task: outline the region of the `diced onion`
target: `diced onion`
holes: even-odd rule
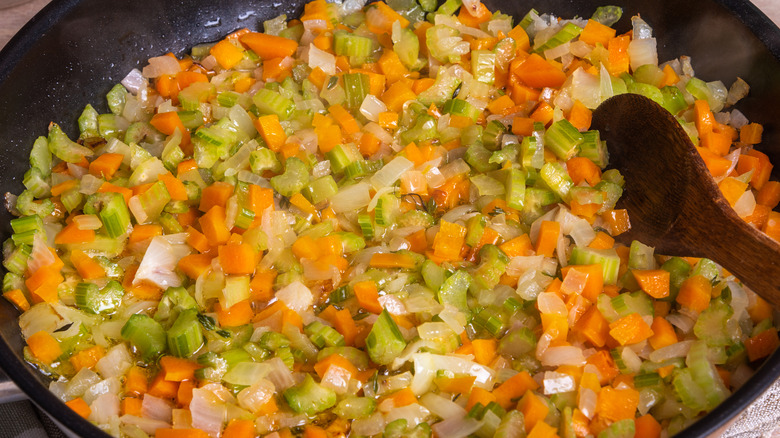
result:
[[[582,366],[585,364],[585,359],[581,348],[573,346],[560,346],[556,347],[550,347],[546,349],[541,358],[541,361],[544,366],[553,366],[555,367],[563,365]]]
[[[388,107],[380,100],[375,96],[369,93],[364,99],[360,107],[360,113],[364,115],[367,119],[373,122],[377,122],[379,113],[386,112]]]
[[[149,59],[149,64],[143,68],[142,75],[146,78],[156,78],[163,75],[173,75],[181,71],[181,67],[177,59],[171,56],[163,55],[164,56],[153,57]]]
[[[170,423],[173,415],[171,414],[172,408],[170,404],[164,399],[153,396],[147,393],[143,395],[142,408],[142,414],[144,417],[158,420]]]
[[[676,343],[659,349],[652,352],[649,356],[650,361],[658,363],[671,359],[679,357],[685,357],[695,341],[691,340],[686,341],[681,341]]]
[[[144,90],[148,87],[148,82],[140,70],[134,68],[122,79],[121,83],[128,91],[134,95],[138,94],[140,90]]]
[[[324,72],[329,75],[336,75],[336,60],[334,55],[319,49],[313,44],[309,44],[308,59],[309,66],[313,69],[319,67]]]
[[[335,195],[330,198],[331,206],[336,213],[340,213],[352,211],[356,211],[368,205],[371,199],[369,192],[369,186],[366,182],[361,182],[353,185],[341,188]]]

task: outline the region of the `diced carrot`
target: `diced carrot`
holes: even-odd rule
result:
[[[660,87],[671,86],[675,85],[679,82],[680,78],[670,64],[666,64],[663,69],[663,78],[661,82]]]
[[[214,205],[199,219],[199,223],[204,234],[208,240],[211,246],[215,246],[226,243],[231,235],[226,225],[226,216],[225,209],[218,205]]]
[[[160,428],[155,430],[155,438],[209,438],[209,434],[202,429],[186,428],[177,429],[169,428]]]
[[[557,433],[558,429],[555,427],[549,425],[543,421],[536,422],[536,424],[527,436],[527,438],[554,438],[558,437]]]
[[[229,422],[222,435],[223,438],[253,438],[256,434],[255,425],[252,420],[235,418]],[[304,434],[304,438],[318,438],[320,437],[311,436]],[[323,438],[327,438],[326,434]]]
[[[599,382],[601,385],[605,385],[612,381],[619,373],[619,371],[612,358],[608,350],[599,350],[587,358],[587,363],[596,367],[599,372]]]
[[[763,187],[769,180],[773,167],[767,155],[755,149],[750,149],[746,154],[759,159],[759,165],[752,177],[750,183],[756,190],[761,190]]]
[[[460,258],[460,254],[465,240],[466,228],[457,224],[445,221],[441,221],[439,230],[434,238],[433,249],[435,255],[446,260],[454,260]]]
[[[497,339],[474,339],[472,343],[474,350],[475,361],[483,365],[488,366],[495,359],[497,352]]]
[[[434,378],[434,382],[440,391],[455,394],[467,394],[471,392],[476,377],[471,375],[459,375],[454,377],[438,376]],[[496,393],[494,389],[494,397]],[[511,400],[508,401],[511,405]]]
[[[188,226],[185,232],[186,232],[188,236],[185,242],[188,244],[200,253],[204,253],[208,251],[211,247],[208,240],[205,235],[191,226]]]
[[[111,153],[103,153],[89,164],[89,173],[97,177],[103,178],[106,180],[110,180],[119,168],[124,158],[123,154]]]
[[[560,224],[552,221],[542,221],[541,225],[539,229],[539,233],[535,247],[537,255],[542,255],[546,257],[552,257],[556,247],[560,233]]]
[[[473,387],[470,395],[465,407],[467,411],[471,410],[474,406],[478,404],[482,404],[482,406],[486,406],[490,403],[496,401],[496,397],[489,391],[479,387]]]
[[[223,309],[220,303],[215,303],[215,310],[220,326],[225,327],[232,327],[239,326],[250,323],[254,315],[250,300],[248,299],[239,302],[227,309]]]
[[[479,28],[481,23],[488,21],[492,16],[492,12],[483,3],[479,2],[474,4],[476,5],[470,8],[465,6],[465,5],[461,7],[458,17],[459,21],[465,25],[470,27]]]
[[[287,136],[281,125],[278,116],[274,114],[259,117],[253,122],[256,128],[270,149],[275,152],[278,152],[287,140]]]
[[[547,61],[542,57],[536,54],[532,54],[522,62],[517,67],[512,73],[518,77],[522,82],[529,86],[536,88],[543,88],[547,87],[556,88],[560,87],[566,80],[566,75],[561,69]]]
[[[415,267],[416,265],[414,258],[408,254],[398,253],[376,253],[370,258],[369,264],[371,267],[380,268],[399,268],[410,269]]]
[[[20,289],[13,289],[7,291],[3,293],[3,297],[15,305],[19,310],[24,311],[29,310],[30,306],[30,302],[25,295]]]
[[[363,281],[354,284],[353,291],[357,299],[360,306],[372,313],[378,314],[382,312],[383,306],[379,303],[378,298],[379,297],[376,285],[373,281]]]
[[[601,169],[587,157],[573,157],[566,162],[567,170],[575,185],[579,185],[585,180],[590,186],[594,186],[601,181]]]
[[[55,237],[55,244],[61,245],[62,244],[73,244],[88,243],[94,241],[95,237],[95,233],[94,230],[83,230],[79,229],[76,223],[70,223],[63,228]]]
[[[758,192],[756,196],[756,203],[769,207],[769,209],[774,209],[780,202],[780,182],[776,181],[767,181],[764,185]]]
[[[602,214],[602,218],[609,227],[612,236],[617,236],[629,230],[631,226],[627,210],[623,209],[615,209]]]
[[[648,340],[651,346],[656,350],[677,343],[678,339],[674,327],[664,318],[660,316],[655,316],[651,328],[653,335]]]
[[[89,417],[92,411],[90,407],[82,397],[78,397],[65,403],[69,408],[85,419]]]
[[[514,117],[512,124],[512,133],[516,135],[526,136],[530,136],[533,132],[533,125],[535,121],[534,119],[525,117]]]
[[[138,284],[135,284],[125,289],[135,297],[142,300],[159,300],[163,294],[163,290],[156,285],[145,281]]]
[[[770,328],[750,338],[744,343],[747,351],[748,357],[751,362],[765,357],[769,355],[780,346],[780,342],[776,329]]]
[[[354,345],[355,340],[358,331],[357,326],[349,311],[346,309],[337,310],[334,306],[330,306],[321,312],[319,316],[329,322],[338,332],[344,336],[345,340],[345,344],[349,346]]]
[[[152,238],[156,236],[160,236],[164,233],[161,225],[157,224],[138,224],[134,226],[132,231],[128,239],[128,244],[132,245],[133,244]]]
[[[197,386],[197,381],[193,380],[186,380],[179,382],[178,387],[176,390],[175,401],[178,406],[184,407],[188,407],[192,399],[193,395],[193,391]]]
[[[731,138],[729,133],[725,132],[710,131],[703,134],[700,138],[701,142],[701,146],[706,148],[718,155],[721,156],[728,154],[731,144]]]
[[[696,312],[700,312],[709,307],[711,297],[712,285],[710,281],[705,277],[701,275],[695,275],[686,279],[682,284],[676,300],[680,305]]]
[[[228,200],[233,193],[234,187],[230,184],[218,181],[202,189],[200,202],[199,206],[199,210],[205,213],[209,211],[213,205],[225,208]]]
[[[533,391],[527,391],[518,403],[517,410],[521,411],[524,416],[526,432],[530,432],[537,423],[544,421],[549,412],[549,405],[544,401]]]
[[[177,201],[184,201],[188,200],[187,191],[185,186],[183,182],[177,178],[173,176],[170,172],[158,175],[158,179],[162,181],[165,185],[167,190],[170,195],[172,200]]]
[[[164,380],[169,381],[180,382],[184,380],[190,380],[194,379],[195,370],[203,367],[197,363],[189,359],[170,356],[164,356],[160,359],[159,363]]]
[[[595,238],[588,246],[595,249],[609,249],[614,247],[615,239],[608,234],[602,231],[598,231]]]
[[[653,298],[659,299],[669,296],[670,290],[670,272],[661,269],[653,270],[641,270],[635,269],[631,272],[642,290]]]
[[[121,411],[122,415],[131,415],[139,417],[142,416],[142,399],[135,397],[127,396],[122,399],[120,406]]]
[[[756,295],[755,300],[747,309],[749,315],[754,324],[757,324],[762,321],[773,317],[773,311],[772,307],[766,300],[761,297]]]
[[[597,43],[607,47],[608,47],[610,40],[615,37],[616,30],[597,21],[589,19],[586,25],[583,29],[579,37],[579,40],[596,47]]]
[[[276,271],[272,269],[258,269],[250,282],[251,297],[253,300],[266,301],[270,300],[273,296],[274,289],[273,288],[276,276]]]
[[[506,110],[515,106],[515,104],[509,96],[505,94],[495,99],[488,104],[487,109],[493,114],[499,114]]]
[[[397,81],[392,83],[382,95],[380,99],[385,103],[389,111],[396,113],[394,125],[397,125],[397,115],[403,108],[404,103],[410,100],[416,99],[417,96],[411,88],[405,83],[400,81]],[[387,116],[383,117],[381,112],[379,116],[380,126],[384,127],[382,123],[393,125],[392,120]]]
[[[378,34],[390,34],[392,31],[392,26],[395,21],[398,21],[402,28],[406,28],[409,24],[409,21],[382,1],[379,1],[371,5],[375,7],[370,10],[370,14],[367,14],[366,25],[371,32]]]
[[[713,131],[716,121],[708,103],[706,100],[699,99],[694,102],[694,119],[695,125],[700,136]]]
[[[293,40],[278,36],[255,32],[249,32],[239,37],[239,41],[254,52],[264,60],[276,58],[292,57],[296,52],[299,44]]]
[[[207,270],[211,267],[212,260],[214,257],[210,254],[191,254],[181,258],[177,265],[177,268],[194,281]]]
[[[62,350],[58,341],[47,332],[45,331],[39,331],[27,338],[27,343],[33,355],[44,364],[49,365],[60,356],[62,355]]]
[[[360,126],[355,118],[341,105],[337,104],[338,105],[333,105],[328,108],[329,113],[336,121],[340,125],[343,132],[348,135],[354,134],[360,131]]]
[[[497,403],[505,409],[509,409],[514,405],[515,401],[524,395],[528,391],[536,390],[539,386],[527,371],[523,371],[510,378],[494,389],[492,393]]]
[[[100,345],[95,345],[95,346],[82,350],[72,355],[69,360],[77,372],[83,368],[93,368],[98,361],[105,355],[105,350]]]
[[[321,379],[331,366],[337,366],[343,369],[354,377],[357,376],[358,370],[348,359],[338,354],[332,354],[319,361],[314,365],[314,370]]]
[[[71,253],[71,262],[79,273],[84,279],[93,279],[105,277],[106,273],[105,269],[97,262],[82,251],[78,250],[73,250]]]
[[[546,102],[542,101],[537,106],[535,110],[531,113],[530,118],[536,122],[542,123],[543,125],[548,126],[552,122],[554,115],[554,108]]]
[[[751,123],[743,126],[740,130],[740,141],[741,143],[753,145],[761,143],[763,130],[763,125],[756,123]]]
[[[607,46],[608,50],[608,62],[607,69],[611,76],[617,76],[629,70],[629,64],[628,47],[631,41],[630,35],[621,35],[610,39]]]
[[[253,275],[258,261],[256,252],[250,244],[244,243],[229,243],[219,247],[218,250],[220,264],[225,274],[248,275]]]
[[[609,334],[622,345],[628,345],[640,342],[652,336],[653,332],[651,328],[638,313],[632,313],[609,324],[610,329]]]
[[[97,191],[100,193],[107,193],[109,192],[118,193],[122,195],[126,203],[128,203],[130,199],[133,195],[133,191],[128,188],[115,185],[108,182],[104,182]]]
[[[602,315],[596,306],[591,306],[580,319],[576,323],[573,330],[577,333],[581,335],[592,344],[597,347],[603,347],[608,337],[609,329],[609,323]]]
[[[631,388],[616,389],[608,386],[599,391],[596,413],[603,418],[613,421],[619,421],[625,419],[634,419],[639,400],[639,392]]]
[[[216,60],[223,69],[231,69],[243,59],[243,50],[232,43],[227,39],[224,39],[216,44],[210,49],[210,53]]]
[[[145,369],[135,365],[128,370],[125,376],[125,393],[136,396],[140,396],[146,393],[148,388],[148,380]]]
[[[570,111],[568,119],[571,124],[581,131],[587,131],[590,127],[592,119],[592,111],[578,100],[575,100],[573,105]]]
[[[159,372],[148,386],[148,394],[153,396],[172,400],[176,398],[179,386],[179,382],[167,380],[165,380],[163,372]]]

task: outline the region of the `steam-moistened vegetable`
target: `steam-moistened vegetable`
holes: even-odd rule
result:
[[[638,241],[622,247],[613,238],[630,228],[630,217],[615,206],[625,187],[598,132],[590,130],[591,111],[609,96],[628,92],[646,95],[673,113],[692,138],[722,192],[742,218],[780,240],[780,183],[769,180],[772,164],[758,149],[763,129],[732,107],[749,89],[741,79],[730,88],[696,78],[688,57],[659,64],[651,25],[634,16],[632,33],[616,33],[622,11],[616,7],[599,8],[590,19],[562,19],[533,11],[518,19],[488,9],[478,1],[392,0],[365,5],[314,0],[295,21],[282,16],[264,23],[264,32],[242,29],[213,44],[197,45],[188,56],[156,56],[109,91],[106,114],[87,104],[74,135],[54,123],[33,145],[22,194],[8,195],[14,233],[4,245],[4,296],[19,308],[26,359],[52,378],[51,390],[74,410],[116,437],[310,437],[656,437],[675,434],[726,399],[780,343],[770,306],[710,260],[664,256]]]

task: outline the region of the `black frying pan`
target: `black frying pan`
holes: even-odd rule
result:
[[[171,51],[179,55],[195,44],[217,40],[222,36],[241,27],[257,29],[263,20],[285,13],[290,17],[300,15],[304,0],[155,0],[55,0],[25,26],[0,54],[0,193],[22,191],[21,178],[28,165],[28,154],[34,138],[45,133],[50,120],[59,123],[72,135],[77,132],[76,119],[85,105],[89,103],[106,113],[105,93],[133,68],[141,67],[146,59]],[[489,7],[521,18],[531,7],[565,17],[575,16],[589,17],[598,5],[618,4],[624,7],[623,19],[617,25],[619,32],[630,29],[630,17],[638,13],[655,29],[660,61],[690,54],[697,76],[705,80],[721,80],[728,85],[739,75],[751,85],[751,94],[737,106],[749,119],[765,124],[763,148],[775,164],[780,162],[780,29],[749,2],[736,0],[484,0]],[[23,361],[21,354],[23,344],[17,322],[18,313],[6,300],[0,300],[0,366],[28,397],[78,436],[107,436],[63,405],[47,390],[48,380]],[[719,407],[684,432],[684,436],[705,436],[715,432],[756,398],[780,376],[780,351],[771,356],[750,381]],[[10,237],[9,214],[0,207],[0,241]]]

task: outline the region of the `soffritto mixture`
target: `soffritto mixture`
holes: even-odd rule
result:
[[[651,27],[639,17],[632,17],[633,31],[620,35],[611,27],[622,15],[619,7],[600,7],[590,19],[561,19],[532,10],[518,22],[475,1],[393,0],[368,4],[315,1],[294,21],[281,16],[264,23],[263,33],[242,29],[215,44],[196,46],[190,55],[154,57],[107,93],[109,113],[101,114],[88,104],[78,121],[80,136],[71,139],[56,123],[34,143],[21,195],[7,195],[14,234],[4,245],[4,296],[18,307],[27,360],[52,378],[50,389],[72,409],[113,435],[132,437],[533,437],[657,437],[675,434],[726,399],[780,343],[770,306],[709,259],[666,257],[639,242],[617,246],[613,238],[631,226],[626,212],[615,208],[624,177],[608,167],[607,145],[589,128],[592,109],[612,94],[643,93],[676,115],[693,140],[726,198],[744,220],[780,239],[780,183],[768,180],[772,164],[752,146],[761,142],[762,127],[730,107],[749,92],[740,78],[730,87],[697,79],[686,56],[659,65]]]

